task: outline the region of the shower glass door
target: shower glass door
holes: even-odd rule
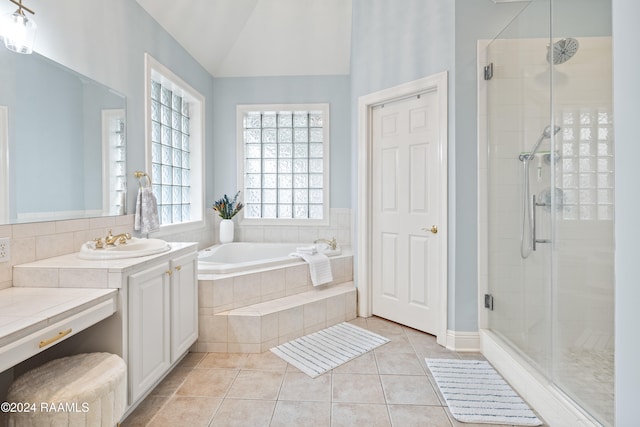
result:
[[[494,299],[494,310],[488,313],[490,328],[513,346],[547,377],[551,371],[551,305],[550,301],[551,245],[543,242],[551,239],[551,208],[534,205],[533,197],[539,204],[541,194],[546,194],[552,180],[550,158],[552,131],[544,132],[551,124],[551,67],[546,59],[547,47],[550,41],[550,1],[531,2],[488,47],[486,61],[493,67],[493,76],[487,82],[488,207],[488,258],[489,290]]]
[[[603,425],[613,425],[613,342],[613,285],[613,174],[614,170],[611,53],[611,0],[541,0],[523,3],[523,8],[498,37],[490,42],[480,60],[492,65],[493,74],[486,84],[487,190],[487,272],[489,293],[493,296],[494,309],[487,312],[489,328],[502,338],[562,392]]]
[[[555,191],[553,223],[554,231],[552,293],[553,312],[552,377],[556,385],[604,425],[614,425],[614,371],[614,227],[614,181],[612,84],[611,0],[596,0],[576,6],[576,0],[552,0],[552,29],[556,64],[553,68],[552,103],[554,121],[561,129],[554,141],[554,172]]]

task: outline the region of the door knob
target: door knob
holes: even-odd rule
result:
[[[436,234],[438,233],[438,229],[436,225],[431,225],[433,226],[429,229],[430,228],[422,228],[423,231],[429,231],[434,234]]]

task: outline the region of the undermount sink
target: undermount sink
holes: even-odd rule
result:
[[[159,239],[142,239],[134,237],[124,243],[117,244],[117,245],[99,249],[95,249],[86,244],[82,245],[81,249],[78,255],[80,259],[99,260],[132,258],[157,254],[165,252],[172,248],[166,241]]]

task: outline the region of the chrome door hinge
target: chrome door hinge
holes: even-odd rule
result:
[[[493,297],[491,294],[485,294],[484,297],[484,306],[485,308],[491,310],[492,312],[494,308],[494,304]]]
[[[490,64],[484,67],[484,80],[491,80],[493,76],[493,63],[490,63]]]

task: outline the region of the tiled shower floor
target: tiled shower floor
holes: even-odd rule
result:
[[[461,358],[482,359],[481,354],[452,352],[436,344],[434,337],[379,318],[356,318],[351,323],[388,337],[390,342],[315,379],[311,378],[269,352],[258,354],[190,353],[123,423],[122,427],[145,426],[238,426],[257,427],[261,426],[314,427],[330,426],[369,427],[373,426],[486,427],[491,425],[459,423],[452,418],[424,361],[424,357]]]

